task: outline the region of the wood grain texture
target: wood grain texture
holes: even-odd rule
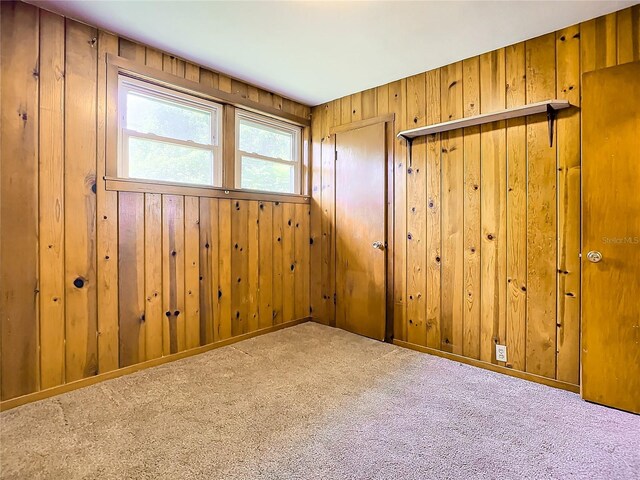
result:
[[[336,326],[358,334],[384,341],[386,324],[386,264],[385,197],[376,193],[384,189],[386,172],[386,123],[381,122],[348,131],[336,133]],[[352,179],[366,168],[370,171],[355,186]],[[374,241],[381,241],[381,248],[371,248]]]
[[[333,326],[335,325],[335,236],[335,171],[334,166],[335,162],[334,137],[329,137],[328,127],[322,130],[328,135],[324,137],[321,146],[322,182],[322,219],[321,223],[322,231],[322,242],[321,246],[322,252],[321,274],[322,282],[322,303],[323,323]],[[274,232],[276,228],[276,210],[274,206]],[[276,270],[276,254],[274,249],[274,272]],[[275,249],[278,245],[274,244]]]
[[[406,241],[407,263],[407,302],[406,306],[407,318],[407,341],[420,345],[426,345],[427,334],[426,315],[426,250],[427,236],[425,216],[426,204],[426,178],[427,174],[426,161],[426,138],[419,138],[413,141],[411,163],[407,168],[407,193],[406,225],[407,231]],[[407,78],[407,90],[406,123],[410,125],[420,125],[426,121],[426,79],[424,73]]]
[[[480,255],[481,227],[480,221],[481,215],[480,203],[481,162],[480,126],[475,126],[464,129],[464,166],[463,245],[463,310],[462,355],[475,359],[479,358],[480,346],[480,316],[481,284]],[[463,105],[465,117],[476,115],[480,112],[480,84],[479,57],[463,61]]]
[[[0,246],[0,321],[2,361],[1,370],[2,400],[33,392],[39,388],[38,319],[39,310],[38,283],[38,131],[38,77],[33,73],[37,71],[39,48],[39,33],[38,10],[30,5],[3,2],[0,7],[2,41],[0,45],[2,76],[0,80],[0,93],[2,100],[2,136],[0,142],[1,163],[0,168],[0,228],[2,235]]]
[[[97,66],[96,29],[67,19],[66,23],[65,70],[65,204],[74,210],[74,220],[65,219],[65,266],[66,328],[66,382],[97,374],[98,369],[97,346],[96,224],[96,148]]]
[[[425,298],[426,347],[440,350],[458,347],[454,344],[440,344],[460,327],[451,312],[459,312],[454,295],[462,295],[461,351],[463,357],[490,363],[495,361],[495,343],[507,345],[508,361],[488,368],[534,373],[564,385],[577,385],[580,358],[576,346],[580,329],[577,249],[580,244],[579,209],[580,108],[568,108],[559,113],[551,148],[545,114],[466,128],[453,155],[461,155],[463,195],[455,201],[460,183],[458,165],[447,161],[452,155],[440,134],[426,136],[426,161],[422,168],[422,146],[417,139],[413,145],[410,174],[406,141],[393,139],[393,162],[389,173],[393,187],[392,215],[394,249],[388,272],[392,272],[393,338],[423,344],[425,339],[413,323],[421,311],[413,296]],[[638,60],[640,49],[640,6],[635,6],[546,35],[462,61],[462,118],[509,108],[520,108],[539,101],[560,98],[580,107],[580,74]],[[323,246],[311,256],[320,255],[320,299],[331,312],[318,314],[331,320],[335,287],[335,169],[330,131],[343,131],[354,118],[370,119],[374,108],[373,93],[368,90],[314,107],[311,131],[315,147],[312,151],[312,184],[317,193],[317,208],[311,207],[311,225],[320,225]],[[460,68],[457,63],[402,79],[375,88],[375,115],[395,114],[394,133],[416,126],[432,125],[447,119],[451,104],[460,110],[459,84],[447,81]],[[460,251],[457,233],[462,232],[462,274],[445,260]],[[424,181],[412,167],[427,169]],[[422,248],[414,248],[422,239],[423,228],[427,235]],[[424,289],[421,268],[422,254],[425,258]],[[424,213],[420,219],[420,198],[425,198]],[[424,122],[419,125],[413,119],[424,116]]]
[[[274,287],[272,274],[273,270],[273,247],[274,243],[273,232],[273,204],[270,202],[260,202],[258,219],[259,223],[259,276],[258,280],[259,300],[259,328],[266,328],[273,325],[273,301]]]
[[[526,118],[507,120],[507,197],[506,201],[507,215],[507,253],[506,343],[508,359],[507,365],[517,370],[525,370],[526,341],[527,263],[527,166]],[[506,48],[506,97],[507,107],[526,104],[525,76],[525,43],[520,43]]]
[[[218,256],[219,248],[218,225],[218,200],[200,198],[200,205],[200,295],[200,321],[199,325],[200,339],[200,345],[205,345],[216,340],[218,336],[217,327],[219,322],[218,301],[218,289],[219,263]]]
[[[232,292],[232,223],[231,224],[232,201],[228,200],[220,200],[218,206],[219,207],[218,218],[219,257],[218,258],[219,266],[218,270],[219,274],[218,283],[218,301],[217,305],[218,313],[218,321],[217,328],[214,327],[218,339],[226,339],[232,337],[232,312],[231,308]]]
[[[185,326],[185,348],[188,349],[194,348],[200,345],[200,253],[199,245],[200,229],[200,214],[199,197],[187,196],[184,202],[184,234],[185,238],[184,242],[185,256],[185,314],[184,318]]]
[[[441,296],[442,319],[441,324],[441,349],[452,353],[461,354],[463,349],[463,265],[464,186],[464,149],[462,129],[442,133],[441,156],[442,253],[441,272],[442,291]],[[461,61],[441,69],[441,121],[447,121],[463,117],[463,66]]]
[[[310,244],[309,227],[310,209],[309,205],[301,204],[294,205],[295,241],[294,253],[295,263],[294,277],[295,289],[294,318],[302,318],[310,315],[310,278],[309,274],[310,256]]]
[[[144,275],[145,279],[144,283],[145,307],[144,312],[145,334],[145,345],[146,361],[161,357],[163,353],[163,324],[165,317],[163,309],[162,266],[162,197],[158,194],[144,194]]]
[[[427,251],[427,347],[440,348],[442,340],[441,333],[441,265],[442,245],[441,202],[441,135],[437,134],[427,137],[427,239],[426,247]],[[438,122],[441,116],[440,100],[441,96],[441,70],[427,72],[426,81],[426,97],[429,107],[427,111],[427,122],[432,123]]]
[[[406,168],[407,152],[405,142],[395,137],[394,142],[393,177],[393,204],[391,208],[393,212],[393,276],[394,280],[393,291],[393,313],[394,337],[401,339],[407,339],[407,333],[406,311],[407,305],[407,274],[406,251],[407,247],[406,228]],[[388,93],[387,98],[388,112],[395,115],[395,134],[406,127],[406,80],[400,80],[389,84],[387,89]],[[386,113],[379,109],[378,114]]]
[[[97,234],[97,312],[98,334],[98,366],[100,374],[119,368],[118,297],[118,233],[117,229],[118,207],[118,192],[106,190],[105,183],[97,179],[96,184]],[[118,37],[99,30],[98,34],[97,127],[97,177],[106,174],[106,161],[108,150],[115,142],[107,143],[107,118],[114,113],[114,107],[107,104],[107,80],[106,55],[118,53]]]
[[[311,162],[311,189],[310,218],[310,261],[309,265],[310,277],[310,308],[312,317],[321,322],[325,322],[322,294],[322,172],[321,152],[322,146],[322,116],[326,115],[327,105],[323,105],[312,117],[311,140],[312,158],[317,160]]]
[[[247,245],[248,249],[247,258],[248,267],[247,282],[247,306],[248,310],[247,315],[247,331],[256,331],[259,327],[259,225],[259,202],[251,201],[248,206],[247,233],[248,231]]]
[[[557,220],[556,209],[556,143],[550,148],[545,114],[527,118],[528,190],[527,215],[527,298],[526,371],[554,379],[556,370],[556,257]],[[555,96],[555,34],[551,34],[526,42],[526,87],[527,103]]]
[[[0,48],[3,74],[0,83],[2,121],[0,207],[0,287],[3,293],[0,299],[2,399],[33,398],[31,394],[77,384],[100,375],[113,375],[147,363],[231,339],[232,210],[230,198],[248,202],[248,293],[245,298],[248,312],[248,330],[255,331],[273,326],[273,295],[283,287],[273,288],[273,239],[272,210],[274,200],[289,203],[297,224],[291,236],[291,260],[295,263],[294,290],[302,304],[288,297],[290,316],[309,315],[310,249],[309,201],[305,198],[232,191],[221,201],[203,189],[172,190],[166,195],[148,184],[136,190],[120,184],[121,191],[113,190],[110,182],[102,179],[107,173],[107,158],[117,153],[115,96],[118,85],[106,64],[107,55],[120,56],[135,65],[191,82],[232,91],[260,105],[303,118],[309,118],[310,108],[162,52],[20,2],[1,2]],[[370,95],[361,105],[371,109]]]
[[[64,193],[64,19],[49,12],[40,11],[40,29],[39,106],[39,220],[40,321],[40,388],[49,388],[64,383],[65,373],[64,330],[65,315],[64,306],[64,217],[65,212]]]
[[[283,304],[285,293],[283,287],[284,276],[283,263],[284,254],[283,251],[283,236],[284,232],[283,205],[276,201],[273,205],[272,219],[273,257],[272,284],[273,286],[273,298],[272,302],[273,314],[273,323],[278,324],[283,323]],[[288,296],[292,292],[286,292]]]
[[[282,232],[281,236],[282,252],[282,308],[282,322],[287,322],[292,320],[295,315],[295,301],[296,303],[295,291],[295,206],[291,204],[281,204],[282,218]]]
[[[557,121],[557,206],[557,303],[556,342],[557,348],[556,379],[575,384],[579,383],[579,369],[580,297],[580,237],[574,233],[580,231],[581,221],[581,192],[580,113],[576,107],[559,113]],[[557,97],[569,100],[572,105],[580,106],[580,43],[579,26],[573,26],[556,33],[556,89]]]
[[[145,213],[144,194],[124,192],[120,192],[118,205],[119,213],[118,222],[119,298],[119,367],[126,367],[146,360],[145,309],[145,224],[144,219]]]
[[[179,352],[185,349],[186,334],[185,323],[185,287],[184,278],[185,272],[184,249],[184,197],[165,195],[162,199],[162,254],[163,264],[162,268],[163,276],[163,308],[165,317],[163,321],[163,354],[167,355]]]
[[[248,262],[249,244],[248,231],[249,211],[249,203],[245,201],[235,201],[232,203],[231,218],[231,303],[232,322],[231,335],[234,336],[242,333],[246,333],[249,329],[248,308],[248,297],[249,293],[248,282],[248,278],[249,266]]]
[[[640,64],[635,62],[588,73],[583,78],[583,198],[583,265],[582,280],[583,294],[588,301],[583,303],[581,382],[583,399],[640,414],[640,350],[638,346],[640,335],[640,304],[637,299],[640,288],[640,199],[637,194],[637,185],[640,172],[637,155],[640,150]],[[590,251],[601,252],[601,260],[595,263],[587,259]]]
[[[482,171],[481,169],[481,273],[482,283],[480,360],[495,363],[495,344],[501,344],[505,341],[506,299],[506,217],[506,147],[505,122],[501,121],[481,126]],[[481,113],[503,109],[505,105],[505,51],[502,49],[480,56]]]
[[[116,113],[107,101],[105,55],[117,53],[147,67],[227,91],[235,91],[263,105],[308,117],[309,108],[226,76],[197,66],[171,55],[53,15],[22,3],[2,2],[1,48],[3,65],[1,110],[3,130],[0,199],[2,291],[10,293],[0,299],[2,314],[2,395],[4,399],[101,372],[115,373],[119,363],[118,193],[104,188],[105,157],[111,149],[106,121]],[[575,288],[579,267],[571,253],[579,242],[576,220],[578,136],[581,112],[568,109],[558,117],[555,146],[549,151],[545,118],[529,118],[523,144],[521,127],[514,120],[505,125],[506,250],[505,313],[497,328],[505,330],[511,368],[535,368],[547,375],[575,383],[579,358],[576,354],[576,305],[580,300]],[[314,108],[312,187],[317,189],[309,226],[310,283],[320,294],[318,310],[323,323],[334,323],[335,193],[332,127],[353,119],[395,113],[395,133],[407,127],[407,79],[403,79]],[[541,46],[530,51],[524,102],[558,96],[579,105],[581,73],[638,60],[640,41],[638,26],[640,7],[634,6],[527,43]],[[164,295],[163,196],[143,190],[144,198],[144,271],[145,359],[157,360],[163,353]],[[440,280],[441,230],[444,213],[441,202],[441,146],[439,136],[426,138],[426,345],[439,349],[442,290]],[[218,246],[210,292],[212,316],[202,314],[208,308],[199,287],[199,343],[231,338],[231,206],[234,199],[211,199],[211,232]],[[406,142],[393,138],[393,163],[388,173],[394,188],[393,215],[393,317],[395,338],[407,339],[407,198],[417,194],[407,183]],[[262,305],[282,322],[282,283],[273,282],[284,263],[275,237],[282,205],[253,196],[272,212],[271,228],[259,224],[258,281],[259,325],[270,321],[261,315]],[[458,226],[464,234],[463,277],[484,298],[485,283],[472,284],[473,257],[468,249],[478,218],[476,201],[483,202],[482,182],[474,197],[469,190],[473,171],[484,159],[485,149],[474,150],[474,134],[465,131],[463,153],[465,200],[463,225]],[[441,119],[441,68],[425,73],[425,123],[435,123]],[[473,305],[467,303],[466,285],[459,286],[466,298],[463,313],[463,355],[475,356]],[[541,238],[530,238],[530,229],[540,232],[539,222],[557,254],[539,270],[544,260],[527,249]],[[463,115],[472,115],[473,80],[474,58],[463,61]],[[507,48],[503,86],[507,104],[522,102],[521,91],[516,91]],[[522,158],[529,158],[526,198],[519,200],[509,188],[522,178]],[[293,235],[294,295],[300,270],[298,228]],[[538,207],[545,197],[550,212],[556,212],[553,229]],[[526,234],[527,250],[524,266],[510,251],[523,251],[521,240]],[[526,204],[527,232],[522,231],[522,204]],[[484,235],[475,259],[484,256]],[[60,202],[60,217],[48,215],[58,209],[55,190]],[[63,281],[60,302],[52,300]],[[198,261],[204,272],[200,239]],[[517,285],[528,289],[516,297]],[[538,303],[544,290],[551,296]],[[178,216],[186,220],[184,204]],[[526,304],[523,331],[522,302]],[[62,274],[54,273],[62,260]],[[493,351],[493,342],[481,348]],[[545,334],[549,347],[540,342]],[[80,278],[81,289],[72,283]],[[190,195],[207,197],[202,191]]]

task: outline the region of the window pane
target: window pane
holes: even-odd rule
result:
[[[134,178],[196,184],[214,185],[213,167],[213,153],[208,150],[188,147],[145,139],[129,137],[129,177]]]
[[[266,161],[249,157],[242,157],[241,188],[286,193],[294,193],[295,187],[295,170],[293,165],[288,165]]]
[[[127,123],[126,128],[143,133],[149,133],[172,138],[204,144],[212,144],[211,112],[168,101],[164,101],[135,91],[127,91]]]
[[[292,151],[293,137],[291,133],[280,131],[275,128],[264,125],[258,124],[241,119],[240,121],[239,144],[239,149],[248,153],[255,153],[264,156],[273,157],[288,160],[292,160]]]

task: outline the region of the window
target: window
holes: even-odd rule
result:
[[[236,110],[236,188],[284,193],[300,194],[301,159],[301,128],[299,127],[246,111]]]
[[[222,105],[121,75],[119,79],[119,140],[118,177],[197,185],[220,186],[222,179],[221,121]]]

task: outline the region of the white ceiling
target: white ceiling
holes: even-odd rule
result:
[[[323,1],[103,1],[40,0],[30,2],[173,54],[310,105],[318,104],[546,33],[638,3],[634,1],[376,1],[343,2]]]

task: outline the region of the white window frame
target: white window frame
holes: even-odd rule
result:
[[[177,181],[161,182],[182,185],[207,186],[222,187],[223,161],[222,137],[223,115],[223,105],[196,96],[159,86],[153,83],[139,80],[119,73],[118,78],[118,149],[117,174],[119,178],[135,179],[149,181],[149,179],[138,179],[129,175],[128,143],[130,138],[140,138],[172,144],[211,151],[213,160],[213,184],[199,183],[194,184]],[[127,94],[131,91],[138,92],[150,97],[179,105],[211,112],[211,144],[205,144],[131,130],[126,128],[127,108]]]
[[[242,187],[242,157],[248,157],[264,161],[283,164],[294,167],[294,190],[291,192],[276,192],[269,190],[261,190],[270,193],[278,193],[301,194],[302,158],[302,128],[296,125],[244,110],[236,109],[235,120],[235,185],[236,189],[248,190]],[[292,160],[288,160],[276,157],[265,156],[254,152],[247,152],[240,149],[240,125],[242,120],[280,132],[291,134],[293,139],[291,156]]]

